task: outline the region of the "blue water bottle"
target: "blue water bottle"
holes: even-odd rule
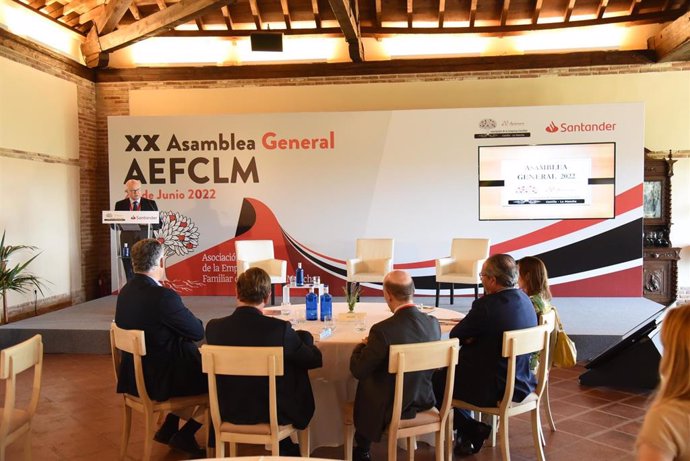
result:
[[[309,288],[309,292],[306,296],[306,321],[316,321],[318,318],[318,296],[314,292],[313,288]]]
[[[130,249],[128,245],[128,243],[124,243],[121,253],[122,258],[130,258]]]
[[[323,293],[320,298],[320,320],[325,322],[326,318],[332,319],[332,296],[329,294],[327,285],[323,285]]]
[[[304,284],[304,271],[302,267],[302,263],[300,261],[296,270],[296,285],[299,286],[303,286]]]

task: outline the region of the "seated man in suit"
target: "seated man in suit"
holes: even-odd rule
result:
[[[378,442],[386,426],[391,421],[395,382],[395,376],[388,372],[389,349],[391,345],[426,342],[440,340],[441,333],[438,320],[419,311],[413,300],[415,287],[412,279],[406,271],[395,270],[386,275],[383,284],[383,292],[384,298],[393,316],[372,326],[368,337],[360,344],[356,346],[351,357],[350,370],[354,377],[359,380],[354,403],[355,446],[353,452],[353,461],[362,461],[371,460],[370,447],[372,442]],[[416,417],[417,412],[427,410],[435,405],[431,371],[405,374],[402,420]]]
[[[164,274],[164,249],[161,243],[154,239],[146,239],[135,243],[131,253],[135,275],[123,288],[117,298],[115,322],[119,328],[141,330],[145,332],[147,354],[142,359],[146,387],[151,400],[164,401],[172,397],[205,394],[209,391],[206,375],[202,371],[200,354],[196,342],[204,338],[203,323],[184,305],[179,295],[174,291],[161,285],[160,281]],[[154,437],[156,441],[168,444],[172,447],[196,456],[204,455],[204,451],[200,449],[193,435],[202,425],[194,419],[193,408],[187,414],[168,414],[166,420]],[[117,392],[137,395],[132,355],[123,354]],[[180,416],[188,421],[178,432]]]
[[[262,268],[250,268],[237,278],[237,295],[238,305],[233,313],[229,316],[209,321],[206,330],[206,338],[209,345],[258,347],[282,346],[284,350],[284,376],[276,378],[278,421],[280,425],[292,424],[296,429],[306,429],[313,415],[315,406],[308,370],[323,366],[321,352],[314,344],[312,335],[305,331],[294,331],[290,323],[277,318],[263,315],[263,309],[269,300],[271,292],[271,277]],[[237,377],[223,376],[217,378],[219,406],[222,420],[237,424],[269,423],[268,380],[264,377]],[[280,456],[300,456],[299,446],[287,438],[280,442]]]
[[[508,254],[498,254],[489,257],[484,264],[480,275],[486,296],[474,301],[468,314],[450,331],[450,337],[459,339],[461,346],[455,381],[453,397],[478,406],[495,406],[504,394],[507,371],[507,360],[501,356],[503,337],[505,331],[534,327],[538,324],[535,311],[530,300],[523,291],[517,288],[518,272],[516,261]],[[455,410],[454,421],[458,434],[455,445],[455,455],[467,456],[479,451],[491,431],[491,427],[473,419],[467,411]],[[518,356],[517,363],[514,401],[521,401],[536,388],[536,379],[529,369],[530,355]],[[438,396],[445,382],[444,370],[435,374],[434,379]]]

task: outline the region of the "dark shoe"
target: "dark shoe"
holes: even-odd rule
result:
[[[299,445],[294,443],[288,438],[287,438],[280,441],[279,448],[279,456],[297,457],[301,457]]]
[[[154,435],[154,440],[160,443],[165,444],[169,444],[171,439],[178,431],[176,430],[171,430],[161,427]]]
[[[485,440],[489,437],[492,431],[492,427],[489,425],[481,422],[476,425],[472,435],[468,438],[471,442],[473,449],[473,453],[479,452],[483,445]]]
[[[461,457],[466,457],[475,453],[473,449],[472,444],[469,440],[464,440],[456,439],[453,452],[456,456]]]
[[[169,444],[171,438],[178,432],[179,418],[169,413],[165,421],[154,435],[154,440],[160,443],[165,444]]]
[[[369,450],[366,450],[358,447],[354,447],[353,450],[353,461],[371,461],[371,454]]]
[[[172,436],[169,441],[169,446],[176,450],[189,454],[191,459],[206,458],[206,451],[199,446],[193,434],[189,434],[182,431],[179,431]]]

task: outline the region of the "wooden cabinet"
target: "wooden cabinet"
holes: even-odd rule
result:
[[[659,303],[666,305],[670,304],[676,299],[677,293],[677,262],[680,258],[680,248],[669,247],[669,248],[644,248],[643,279],[643,289],[644,297]]]
[[[644,166],[644,186],[643,207],[644,211],[643,258],[643,292],[645,297],[661,304],[668,305],[675,301],[677,296],[677,262],[680,258],[680,248],[673,248],[670,241],[671,211],[671,178],[675,161],[671,159],[655,159],[646,155]]]

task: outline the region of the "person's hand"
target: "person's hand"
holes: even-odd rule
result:
[[[313,345],[314,341],[313,336],[310,332],[303,330],[297,330],[296,332],[298,336],[302,342],[308,345]]]

